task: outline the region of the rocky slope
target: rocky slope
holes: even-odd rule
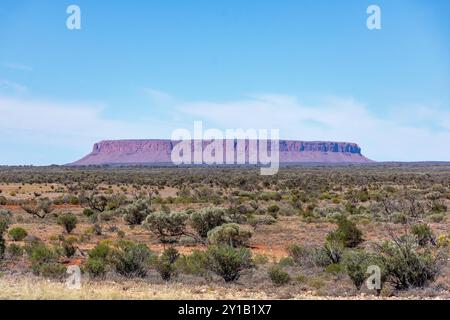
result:
[[[71,164],[80,166],[91,165],[118,164],[167,164],[172,163],[171,158],[171,153],[174,147],[178,142],[167,140],[160,140],[153,139],[149,140],[118,140],[102,141],[95,144],[91,153],[79,160]],[[356,143],[315,141],[311,142],[303,141],[280,140],[279,145],[280,163],[366,163],[373,162],[361,154],[361,149]],[[234,152],[242,155],[243,151],[248,159],[249,153],[249,141],[246,141],[245,150],[237,148],[235,140],[234,145]],[[203,141],[203,146],[205,147],[211,142]]]

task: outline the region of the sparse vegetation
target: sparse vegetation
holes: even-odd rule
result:
[[[99,286],[111,282],[136,284],[131,278],[142,278],[153,286],[164,280],[167,286],[175,284],[192,286],[192,292],[198,292],[197,287],[207,283],[208,288],[249,289],[274,297],[284,296],[287,289],[294,296],[304,294],[350,296],[364,292],[368,266],[379,266],[382,274],[382,289],[372,293],[387,296],[427,296],[449,297],[450,279],[447,256],[450,245],[448,210],[450,206],[449,165],[393,165],[384,166],[318,167],[283,167],[276,176],[260,176],[256,169],[198,168],[99,168],[41,167],[0,168],[0,274],[10,274],[11,265],[19,278],[31,271],[38,277],[62,279],[67,265],[76,263]]]

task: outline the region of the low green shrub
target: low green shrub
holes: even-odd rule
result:
[[[23,256],[24,252],[24,249],[20,246],[14,243],[11,243],[7,248],[7,250],[6,251],[9,256],[13,258],[18,257],[19,257]]]
[[[66,268],[58,262],[59,256],[58,251],[53,248],[47,247],[43,242],[37,242],[25,248],[29,257],[29,258],[33,272],[37,275],[53,278],[60,278],[64,275]]]
[[[122,275],[128,277],[145,277],[147,273],[150,263],[150,259],[153,254],[145,244],[137,244],[131,241],[121,240],[117,242],[115,247],[112,252],[111,257],[111,262],[117,272]]]
[[[418,247],[417,239],[409,237],[404,237],[395,241],[385,242],[379,250],[380,258],[386,271],[387,281],[391,283],[396,289],[402,290],[414,287],[424,287],[435,281],[441,270],[446,260],[446,256],[441,254],[441,252],[435,253],[428,249]]]
[[[17,227],[13,228],[8,232],[9,236],[14,240],[12,241],[22,241],[28,234],[26,230],[20,227]]]
[[[206,252],[207,260],[207,268],[216,274],[220,276],[227,282],[235,281],[239,279],[241,271],[252,266],[251,255],[251,251],[246,248],[236,248],[226,245],[222,245],[220,246],[210,246]]]
[[[139,199],[134,202],[120,209],[120,213],[121,213],[125,222],[131,225],[140,225],[145,219],[152,211],[149,201],[145,199]]]
[[[202,238],[206,238],[209,231],[227,222],[228,220],[226,216],[225,210],[221,208],[206,208],[200,211],[194,212],[191,216],[191,224],[192,226]]]
[[[108,270],[109,262],[111,258],[111,254],[112,250],[111,246],[105,242],[99,242],[93,249],[88,252],[88,257],[84,265],[85,271],[89,273],[93,278],[99,278],[104,276]]]
[[[76,227],[78,220],[76,216],[71,213],[65,213],[60,216],[59,216],[57,220],[58,224],[62,226],[69,235]]]
[[[382,275],[381,282],[385,282],[384,281],[383,263],[377,256],[372,253],[367,252],[363,250],[350,250],[344,253],[342,264],[345,268],[348,275],[357,289],[359,291],[364,282],[369,276],[367,272],[369,266],[374,265],[379,267],[382,272],[381,277]]]
[[[284,271],[281,267],[276,265],[277,266],[273,266],[268,269],[268,273],[269,277],[274,284],[278,286],[284,285],[288,283],[290,281],[290,277],[288,273]]]
[[[411,232],[417,239],[418,244],[421,246],[425,246],[428,244],[435,244],[435,238],[431,229],[427,224],[416,224],[411,226]]]
[[[208,233],[208,242],[213,245],[228,245],[234,247],[246,246],[249,239],[251,238],[252,234],[250,231],[242,229],[238,224],[232,223],[228,223],[217,227],[212,230]]]
[[[363,241],[362,236],[362,232],[357,227],[355,223],[349,220],[344,216],[340,215],[337,219],[338,228],[334,231],[330,232],[327,238],[333,238],[332,241],[338,240],[346,247],[353,248],[360,244]]]
[[[194,250],[191,254],[187,255],[182,255],[176,260],[175,265],[176,269],[184,273],[193,275],[204,276],[207,272],[207,256],[205,252],[197,250]]]

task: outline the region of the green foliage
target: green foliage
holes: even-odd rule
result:
[[[363,241],[362,236],[362,232],[356,227],[355,223],[349,220],[344,216],[338,216],[337,222],[338,226],[337,230],[330,232],[327,237],[327,241],[337,241],[342,243],[344,247],[353,248],[360,244]]]
[[[173,247],[168,247],[170,248],[165,249],[162,254],[162,258],[166,260],[170,263],[172,264],[176,262],[180,255],[178,251],[178,250]]]
[[[225,215],[225,211],[221,208],[206,208],[200,211],[194,212],[191,216],[191,224],[192,226],[202,238],[206,238],[209,231],[227,222],[227,219]]]
[[[273,266],[269,268],[268,273],[269,277],[274,284],[278,286],[284,285],[288,283],[290,281],[290,277],[288,273],[283,270],[280,266]]]
[[[207,256],[205,252],[197,250],[194,250],[191,254],[187,255],[183,255],[178,258],[175,263],[176,269],[182,272],[187,274],[198,275],[205,275],[207,270]]]
[[[85,270],[93,277],[96,278],[103,277],[106,273],[108,269],[108,264],[110,260],[112,251],[111,246],[105,242],[101,242],[95,246],[93,249],[89,251],[87,260],[84,265]]]
[[[147,217],[144,223],[144,227],[156,234],[159,239],[163,242],[169,241],[172,238],[178,238],[186,233],[186,222],[190,216],[184,212],[177,212],[168,214],[163,212],[151,212]]]
[[[5,241],[4,238],[4,234],[8,228],[10,223],[10,217],[9,219],[10,214],[9,211],[3,210],[1,210],[0,213],[0,259],[3,259],[6,247]]]
[[[210,246],[206,252],[207,258],[207,268],[223,278],[226,282],[230,282],[238,280],[240,276],[240,272],[243,270],[251,267],[251,251],[246,248],[235,248],[225,245],[220,246]]]
[[[380,249],[380,258],[386,271],[387,280],[400,290],[407,289],[413,287],[423,287],[434,281],[440,273],[444,262],[446,261],[446,257],[442,255],[434,253],[427,249],[419,248],[415,238],[408,237],[404,237],[395,241],[385,242]]]
[[[268,213],[272,215],[276,215],[280,210],[280,207],[278,205],[274,204],[272,205],[270,205],[267,209]]]
[[[332,263],[325,268],[325,272],[334,275],[338,276],[336,275],[344,274],[345,272],[345,268],[342,264],[338,263]]]
[[[26,230],[20,227],[15,227],[10,230],[8,234],[13,240],[14,241],[22,241],[28,234]]]
[[[33,271],[36,275],[40,275],[45,277],[58,278],[62,277],[65,271],[65,267],[58,262],[59,256],[58,251],[53,248],[47,247],[43,242],[37,242],[26,248]]]
[[[341,238],[334,233],[330,233],[327,237],[327,239],[323,247],[315,249],[312,254],[314,263],[318,266],[322,267],[326,267],[332,264],[336,264],[340,263],[342,255],[344,251],[344,246],[343,246]]]
[[[134,202],[126,206],[120,210],[126,223],[130,225],[140,225],[144,220],[152,211],[149,201],[145,199],[139,199]]]
[[[282,267],[294,266],[294,261],[292,257],[288,256],[289,257],[283,257],[279,260],[278,264],[281,268]]]
[[[150,259],[153,254],[148,248],[145,244],[137,244],[131,241],[121,240],[117,242],[116,246],[112,252],[111,258],[111,262],[115,268],[116,271],[120,274],[127,277],[145,277],[147,273],[150,261]]]
[[[6,253],[11,257],[19,257],[23,256],[24,252],[24,249],[20,246],[14,243],[11,243],[7,248]]]
[[[57,220],[57,223],[63,227],[68,234],[69,234],[75,229],[78,222],[78,220],[76,216],[69,212],[67,213],[65,213],[59,216]]]
[[[345,268],[348,275],[357,289],[359,290],[369,275],[367,272],[369,266],[374,265],[378,266],[382,270],[383,266],[382,261],[375,255],[371,253],[367,252],[363,250],[350,250],[344,253],[342,264]],[[382,271],[382,283],[384,276],[384,272]]]
[[[425,246],[428,244],[434,244],[435,242],[435,238],[431,229],[427,224],[416,224],[411,227],[411,233],[415,236],[416,236],[418,244],[421,246]]]
[[[252,215],[248,220],[248,224],[249,224],[254,228],[255,228],[260,225],[271,225],[275,223],[276,223],[277,219],[270,215]]]
[[[62,246],[63,254],[68,258],[70,258],[74,256],[76,252],[76,248],[73,243],[73,242],[66,240],[62,242]]]
[[[236,247],[245,246],[252,235],[250,231],[242,229],[238,224],[232,223],[227,223],[229,224],[224,224],[215,228],[208,233],[208,240],[210,244],[217,245],[228,245],[232,247]]]
[[[95,214],[94,210],[93,210],[89,208],[85,208],[83,211],[83,215],[89,218]]]
[[[311,264],[312,262],[312,250],[309,248],[303,246],[297,245],[292,245],[288,247],[288,252],[289,256],[293,259],[294,262],[300,266],[306,266]]]
[[[156,269],[160,275],[163,280],[168,281],[171,279],[174,274],[175,274],[176,270],[175,264],[180,255],[178,251],[175,248],[171,247],[167,249],[166,249],[158,259],[156,262]]]

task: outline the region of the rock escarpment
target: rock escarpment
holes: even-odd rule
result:
[[[171,154],[173,149],[178,142],[169,140],[148,139],[150,140],[116,140],[102,141],[95,144],[91,153],[79,160],[71,164],[79,166],[94,165],[124,165],[128,164],[132,165],[141,164],[171,164]],[[361,154],[361,149],[356,143],[339,142],[307,141],[279,140],[279,153],[280,163],[366,163],[373,162]],[[237,146],[237,139],[234,142],[234,150],[237,154],[244,152],[248,159],[249,154],[249,140],[245,144],[245,151]],[[211,142],[207,141],[203,141],[203,147],[207,146]],[[226,143],[224,140],[224,147]]]

